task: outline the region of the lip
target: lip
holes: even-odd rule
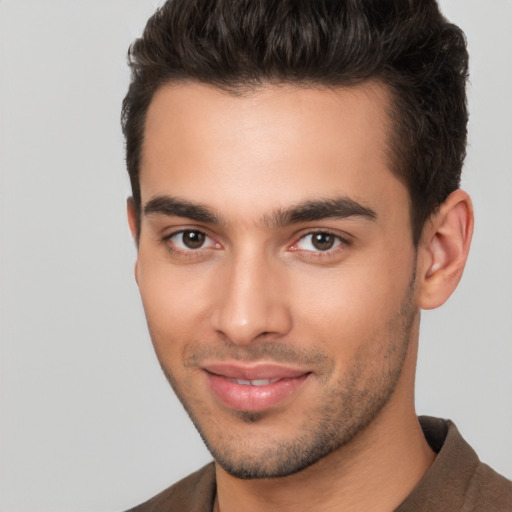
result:
[[[273,364],[261,364],[249,366],[230,363],[215,363],[206,365],[202,368],[204,372],[210,389],[217,398],[227,407],[238,411],[259,412],[278,406],[295,394],[296,394],[311,374],[309,370],[300,369]],[[254,386],[247,383],[251,381],[256,381]]]

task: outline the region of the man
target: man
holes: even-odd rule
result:
[[[437,308],[450,297],[461,277],[471,242],[473,216],[470,198],[459,187],[466,140],[466,99],[467,55],[463,33],[441,16],[434,1],[254,1],[170,0],[149,20],[143,35],[130,49],[132,81],[123,106],[123,124],[133,196],[128,203],[129,225],[139,248],[135,274],[156,353],[164,372],[212,454],[214,462],[140,506],[134,511],[353,511],[512,510],[512,484],[482,463],[450,422],[415,416],[414,381],[421,309]]]

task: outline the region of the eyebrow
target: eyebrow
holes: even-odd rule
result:
[[[148,201],[144,208],[144,215],[148,216],[157,214],[171,216],[184,217],[199,222],[214,224],[223,224],[221,218],[214,210],[203,204],[198,204],[185,200],[169,196],[157,196]]]
[[[333,218],[343,219],[357,217],[373,221],[377,220],[377,213],[370,207],[363,205],[348,197],[340,197],[306,201],[286,208],[279,208],[270,214],[264,216],[263,221],[267,226],[274,228],[297,223]],[[161,215],[181,217],[195,221],[217,225],[227,224],[217,212],[206,205],[170,196],[157,196],[148,201],[144,208],[144,215],[148,216],[157,214]]]
[[[282,209],[278,209],[269,216],[264,219],[269,226],[275,227],[309,221],[316,221],[329,218],[335,218],[342,219],[354,217],[360,217],[374,222],[377,218],[377,213],[371,208],[361,204],[352,199],[344,197],[323,199],[308,201]]]

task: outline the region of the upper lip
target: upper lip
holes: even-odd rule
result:
[[[278,379],[299,377],[311,372],[309,370],[301,369],[270,363],[262,363],[251,365],[245,365],[237,363],[211,363],[202,366],[202,369],[210,373],[232,379],[254,380],[263,379]]]

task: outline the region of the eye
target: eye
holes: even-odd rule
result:
[[[313,233],[310,233],[300,238],[300,240],[295,244],[295,248],[298,250],[320,252],[326,252],[338,246],[342,243],[342,239],[340,237],[328,232],[317,232]]]
[[[208,236],[204,232],[196,230],[181,230],[183,231],[176,232],[166,237],[163,239],[172,245],[172,249],[179,251],[192,251],[204,248],[214,248],[217,244]]]

